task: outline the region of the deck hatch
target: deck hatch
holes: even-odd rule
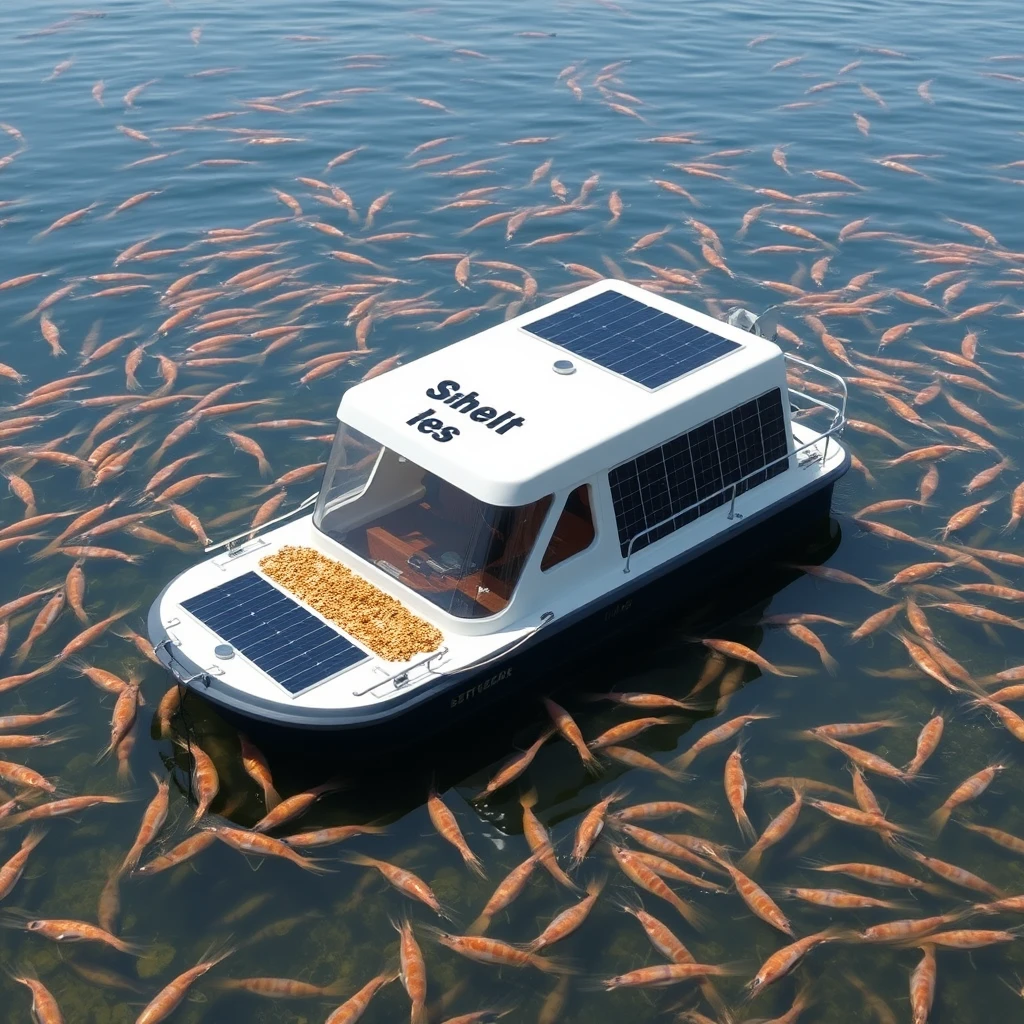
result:
[[[633,381],[650,390],[656,389],[731,352],[741,348],[739,344],[614,290],[608,289],[558,312],[523,326],[524,330]]]
[[[622,556],[626,558],[632,538],[634,553],[731,500],[731,491],[722,489],[754,473],[736,488],[740,494],[787,470],[789,462],[781,457],[788,451],[787,435],[780,390],[776,388],[619,466],[608,473]],[[661,523],[660,529],[643,532]]]
[[[241,653],[291,694],[295,696],[342,670],[368,658],[361,649],[254,572],[248,573],[180,603],[182,607]]]

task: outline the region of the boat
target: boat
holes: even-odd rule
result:
[[[833,487],[851,464],[841,439],[848,396],[843,378],[781,349],[775,341],[776,313],[735,310],[722,320],[627,282],[602,280],[350,387],[340,401],[337,432],[319,491],[284,516],[207,548],[208,557],[168,582],[149,610],[148,629],[156,654],[182,687],[211,702],[222,715],[261,736],[272,730],[397,737],[423,734],[465,719],[494,702],[520,698],[561,665],[617,637],[620,645],[659,615],[765,563],[829,521]]]

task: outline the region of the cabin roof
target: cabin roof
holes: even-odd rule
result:
[[[341,399],[338,418],[483,501],[494,505],[519,506],[590,478],[773,387],[786,387],[782,351],[773,343],[666,298],[618,280],[605,279],[350,388]],[[737,344],[737,348],[653,390],[530,333],[522,328],[610,289]],[[576,369],[568,375],[554,371],[554,362],[569,359]]]

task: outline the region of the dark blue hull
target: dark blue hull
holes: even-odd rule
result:
[[[280,704],[247,697],[216,679],[204,675],[175,648],[173,671],[176,678],[188,680],[189,689],[215,705],[219,714],[254,737],[277,746],[311,742],[319,732],[327,742],[344,733],[344,745],[405,746],[451,728],[497,704],[556,686],[560,670],[627,635],[641,633],[670,614],[674,616],[697,613],[741,574],[761,569],[782,557],[806,549],[808,540],[827,529],[834,483],[848,468],[848,458],[840,468],[765,514],[749,516],[712,541],[646,574],[623,574],[623,584],[602,598],[552,623],[506,657],[485,666],[442,677],[378,708],[349,711],[309,708],[285,708]],[[158,646],[165,635],[154,609],[149,620],[151,639],[166,663],[166,651]]]

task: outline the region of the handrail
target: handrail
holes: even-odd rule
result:
[[[230,548],[236,544],[244,538],[246,541],[251,540],[259,533],[276,524],[288,519],[307,508],[315,502],[319,495],[319,490],[303,500],[298,506],[286,513],[266,522],[255,528],[247,530],[219,542],[207,545],[204,549],[204,553],[209,553],[224,547]]]
[[[631,557],[635,543],[640,539],[662,528],[669,523],[720,496],[731,491],[730,507],[727,517],[730,521],[736,517],[735,504],[739,486],[772,467],[797,456],[802,452],[818,444],[824,439],[825,446],[821,459],[823,465],[827,459],[828,442],[831,437],[841,434],[846,422],[845,412],[848,393],[845,380],[838,375],[786,353],[787,358],[838,380],[842,386],[843,399],[841,408],[837,409],[830,404],[795,391],[812,403],[833,411],[833,419],[829,429],[798,447],[788,447],[784,454],[733,482],[704,497],[630,538],[623,572],[629,575]]]
[[[554,612],[548,611],[541,616],[541,621],[526,633],[486,656],[464,665],[460,665],[448,672],[435,670],[438,676],[446,676],[483,667],[515,650],[552,621],[555,617]],[[404,685],[410,672],[447,653],[449,648],[444,647],[383,680],[376,680],[372,685],[360,690],[353,691],[352,695],[357,697],[362,696],[390,682],[394,682],[398,685]]]
[[[391,682],[397,682],[407,677],[411,671],[423,665],[427,665],[431,661],[448,653],[448,647],[444,646],[396,673],[381,680],[374,681],[372,685],[360,690],[352,691],[353,696],[359,697]]]
[[[848,399],[848,387],[844,378],[840,375],[808,361],[789,352],[783,354],[786,361],[821,374],[827,377],[834,383],[838,385],[842,395],[842,404],[840,409],[836,411],[833,406],[818,399],[814,399],[800,392],[796,392],[811,401],[831,409],[845,421],[845,416]],[[788,390],[793,391],[790,387]]]
[[[512,652],[550,623],[555,617],[554,612],[549,611],[542,614],[540,622],[525,634],[510,642],[487,656],[465,665],[461,665],[449,672],[439,674],[447,675],[483,667]]]

